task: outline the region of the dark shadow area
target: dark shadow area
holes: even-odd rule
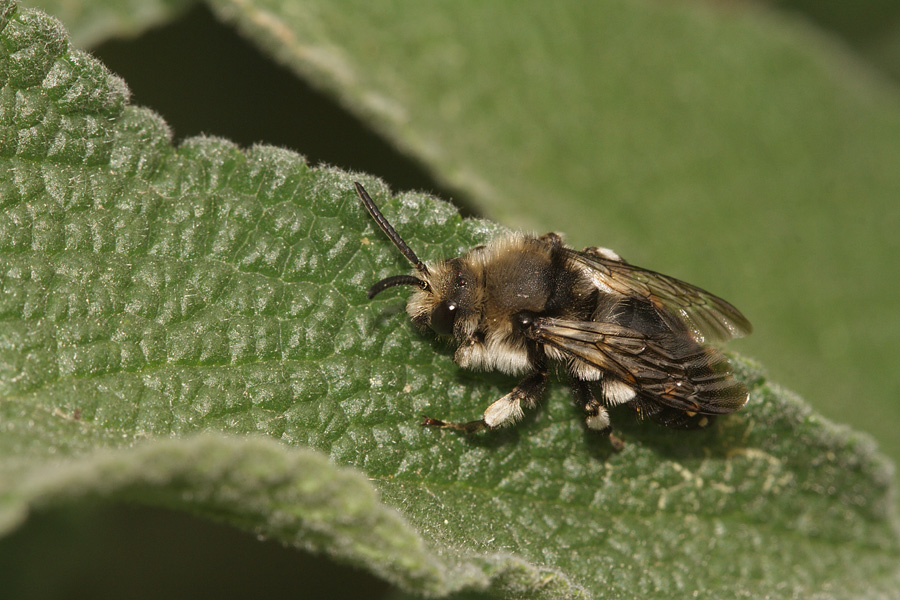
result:
[[[188,137],[205,134],[226,138],[246,148],[255,143],[264,143],[294,150],[305,156],[311,165],[325,164],[376,175],[384,179],[395,191],[422,190],[464,207],[470,205],[458,192],[439,185],[420,163],[403,154],[327,95],[318,91],[259,51],[232,29],[217,20],[205,6],[199,4],[180,19],[164,27],[153,29],[134,39],[108,41],[90,50],[108,67],[126,81],[133,92],[132,103],[150,108],[160,114],[172,128],[176,143]],[[473,216],[471,209],[463,208],[463,216]]]
[[[128,598],[134,600],[217,598],[324,598],[333,599],[384,598],[391,589],[387,583],[365,572],[270,541],[264,541],[228,526],[170,511],[132,506],[93,505],[61,510],[42,511],[30,517],[21,528],[0,540],[0,570],[3,574],[2,597],[9,600],[52,600],[90,598],[96,600]]]
[[[842,0],[777,0],[773,3],[780,7],[804,16],[823,29],[840,36],[853,46],[864,48],[871,40],[892,34],[900,22],[900,5],[894,0],[865,0],[857,4],[847,3]]]
[[[669,460],[679,461],[715,457],[719,458],[727,456],[745,435],[748,426],[746,414],[739,412],[734,414],[720,415],[713,419],[708,427],[688,430],[667,427],[647,418],[641,419],[630,404],[609,408],[610,416],[614,431],[626,444],[639,444],[648,448]],[[585,428],[585,443],[590,453],[595,459],[606,460],[610,454],[608,440]]]

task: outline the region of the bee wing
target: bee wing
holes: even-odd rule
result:
[[[748,388],[735,379],[728,359],[717,349],[702,345],[687,335],[670,332],[665,332],[648,335],[613,323],[572,321],[550,318],[538,318],[528,332],[531,338],[616,376],[638,392],[677,409],[707,414],[722,414],[734,412],[744,406],[748,398]]]
[[[743,336],[752,330],[751,324],[741,312],[728,302],[698,287],[665,275],[631,265],[625,262],[583,252],[571,251],[570,258],[584,270],[586,274],[601,291],[642,298],[652,303],[670,328],[677,331],[687,327],[697,342],[722,341]]]

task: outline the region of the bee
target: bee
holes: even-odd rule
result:
[[[424,426],[457,429],[469,433],[511,425],[539,403],[548,381],[548,367],[555,362],[563,364],[573,395],[588,428],[609,436],[614,447],[621,448],[622,441],[613,434],[608,407],[631,404],[640,415],[672,428],[691,429],[707,426],[716,415],[737,412],[748,400],[748,387],[736,380],[726,355],[710,344],[741,336],[752,331],[751,323],[730,303],[702,289],[663,274],[633,266],[607,247],[588,247],[581,251],[566,246],[558,233],[539,236],[511,233],[471,249],[465,255],[425,265],[385,218],[361,184],[355,183],[356,193],[372,218],[414,268],[413,274],[393,275],[375,283],[366,293],[369,299],[392,287],[404,285],[415,287],[405,309],[415,324],[456,340],[455,362],[463,368],[497,371],[523,377],[513,390],[489,405],[480,419],[459,423],[424,417]]]

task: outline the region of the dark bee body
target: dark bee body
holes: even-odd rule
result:
[[[564,363],[576,401],[583,409],[588,428],[611,433],[607,407],[630,402],[641,414],[670,427],[689,428],[705,426],[713,415],[733,412],[747,403],[748,389],[733,378],[730,364],[721,352],[707,342],[729,339],[750,332],[750,324],[740,312],[722,299],[676,279],[630,265],[610,250],[590,247],[580,252],[565,246],[557,233],[536,237],[514,233],[473,249],[463,256],[425,266],[386,221],[359,183],[356,190],[368,211],[416,269],[416,275],[391,277],[375,284],[369,291],[369,298],[394,285],[417,285],[406,310],[414,322],[460,342],[453,359],[462,367],[506,372],[524,377],[510,393],[491,404],[479,420],[456,424],[426,417],[425,425],[458,428],[470,432],[515,422],[538,401],[546,386],[549,361]]]

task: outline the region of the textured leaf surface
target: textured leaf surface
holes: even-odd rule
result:
[[[752,388],[751,405],[708,431],[691,435],[637,423],[627,411],[613,414],[629,444],[619,455],[583,429],[560,384],[520,427],[470,439],[418,427],[420,413],[457,419],[473,417],[514,383],[505,377],[464,373],[453,365],[448,347],[414,331],[402,311],[401,293],[387,293],[369,304],[362,291],[376,278],[408,268],[356,203],[349,173],[309,167],[294,153],[264,146],[242,151],[221,139],[197,138],[173,148],[165,124],[149,111],[128,105],[126,86],[88,56],[69,47],[58,22],[0,3],[0,476],[0,531],[8,532],[32,510],[84,499],[124,500],[188,510],[362,566],[407,590],[432,595],[479,591],[506,597],[850,597],[891,597],[897,583],[898,538],[890,467],[868,439],[827,423],[742,360],[739,374]],[[362,178],[387,215],[424,259],[451,255],[496,233],[496,225],[462,220],[450,206],[417,194],[390,198],[378,181]]]
[[[477,3],[254,1],[212,0],[217,11],[267,51],[333,94],[431,169],[437,178],[467,193],[487,215],[508,225],[540,231],[563,230],[573,244],[612,247],[632,262],[692,281],[731,300],[748,315],[758,331],[738,346],[762,360],[779,380],[788,381],[831,417],[872,431],[892,457],[900,458],[900,439],[893,424],[900,422],[900,371],[895,366],[900,337],[900,278],[898,274],[900,198],[900,95],[895,82],[880,77],[826,36],[792,18],[753,3],[605,1],[589,3],[499,2]]]

